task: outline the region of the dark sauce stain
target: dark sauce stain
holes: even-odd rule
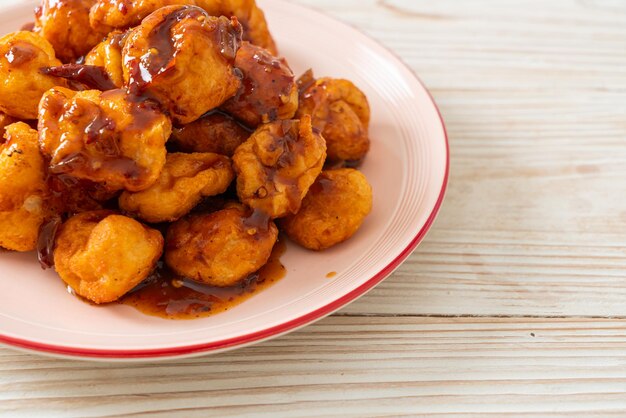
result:
[[[35,47],[27,42],[22,41],[18,41],[10,46],[9,50],[5,53],[5,57],[7,60],[7,62],[13,66],[20,66],[32,60],[37,56],[37,52]]]
[[[55,245],[56,234],[62,222],[62,218],[59,216],[55,216],[42,224],[40,228],[37,244],[37,251],[39,263],[44,270],[54,267],[54,258],[53,256]]]
[[[285,276],[286,270],[280,260],[286,249],[285,240],[280,239],[275,246],[267,264],[257,272],[249,276],[236,286],[223,288],[206,285],[178,276],[172,272],[161,261],[156,269],[147,279],[121,299],[120,303],[133,307],[145,314],[168,319],[183,320],[206,317],[223,312],[236,306],[253,296],[270,287]]]
[[[94,89],[102,91],[112,90],[117,88],[103,67],[97,66],[78,64],[66,64],[61,66],[51,67],[45,67],[39,70],[43,74],[66,79],[70,81],[77,82],[83,85],[88,89]]]
[[[243,222],[245,227],[250,235],[254,235],[259,232],[267,232],[270,226],[271,217],[266,213],[262,210],[254,209],[251,215],[245,218]]]
[[[130,76],[129,89],[134,94],[141,94],[146,90],[155,78],[168,72],[174,68],[177,51],[176,41],[177,35],[172,34],[172,29],[179,23],[186,19],[196,19],[201,24],[210,17],[203,9],[193,6],[184,6],[164,17],[163,21],[154,27],[147,36],[148,52],[141,57],[132,59],[128,63]],[[214,33],[222,55],[229,61],[234,61],[238,49],[242,38],[242,28],[236,18],[229,19],[221,17]]]
[[[297,86],[298,86],[299,94],[302,96],[311,86],[315,84],[316,80],[312,69],[308,69],[296,82]]]

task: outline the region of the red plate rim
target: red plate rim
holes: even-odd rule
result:
[[[445,124],[439,108],[430,92],[413,69],[408,66],[396,53],[366,34],[360,29],[310,7],[299,5],[312,12],[321,14],[327,18],[334,19],[338,24],[346,25],[363,34],[396,57],[400,64],[404,66],[415,78],[427,93],[438,115],[443,130],[446,149],[446,162],[444,178],[439,196],[435,205],[425,224],[405,249],[389,264],[365,283],[342,297],[314,311],[282,324],[253,333],[210,343],[159,349],[135,350],[107,350],[80,348],[46,344],[7,336],[0,334],[0,343],[9,346],[25,350],[54,355],[88,359],[162,359],[213,353],[260,342],[271,338],[280,336],[321,319],[335,312],[362,296],[392,274],[394,270],[401,265],[422,241],[434,222],[443,203],[448,184],[450,165],[449,140]]]

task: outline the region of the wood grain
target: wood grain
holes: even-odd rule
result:
[[[343,311],[349,313],[445,315],[588,316],[625,317],[626,269],[626,146],[626,7],[623,2],[595,1],[467,1],[345,1],[305,1],[365,30],[394,50],[420,75],[432,92],[447,123],[452,153],[450,186],[445,204],[433,231],[421,247],[397,273],[363,299]]]
[[[450,187],[441,215],[424,243],[395,274],[367,296],[332,317],[289,336],[232,353],[164,364],[112,365],[57,360],[0,349],[0,416],[35,416],[254,416],[258,417],[443,415],[468,416],[626,416],[626,108],[626,3],[618,0],[438,0],[296,0],[360,28],[392,49],[417,72],[437,100],[448,127],[452,156]]]
[[[285,417],[395,415],[460,413],[482,415],[489,413],[545,414],[552,413],[583,415],[626,414],[626,321],[573,319],[541,320],[470,318],[402,318],[335,317],[283,338],[231,353],[156,365],[107,365],[55,360],[0,349],[0,411],[14,417],[52,414],[56,416],[115,416],[121,414],[164,417],[217,416]]]

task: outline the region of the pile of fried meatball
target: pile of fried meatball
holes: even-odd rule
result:
[[[370,145],[368,130],[370,111],[366,96],[349,80],[315,77],[310,70],[297,80],[285,59],[279,56],[264,15],[253,0],[45,0],[35,10],[35,23],[0,38],[0,212],[0,247],[15,251],[39,250],[40,261],[54,267],[62,279],[79,295],[97,304],[116,301],[146,279],[161,259],[176,275],[214,286],[233,287],[266,264],[281,231],[298,244],[317,252],[339,244],[354,235],[372,209],[372,189],[363,174],[353,168],[366,156]]]

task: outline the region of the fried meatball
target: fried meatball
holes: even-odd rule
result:
[[[286,217],[280,221],[281,229],[295,242],[306,248],[319,251],[332,247],[352,237],[362,225],[365,219],[372,209],[372,190],[365,176],[357,170],[345,168],[325,171],[319,176],[309,191],[303,202],[301,209],[297,214]]]
[[[6,142],[0,145],[0,247],[17,251],[29,251],[35,249],[39,229],[45,217],[44,198],[46,191],[44,162],[37,145],[37,131],[31,128],[27,124],[20,122],[6,127],[5,138]]]
[[[228,100],[222,108],[250,127],[256,127],[262,123],[267,123],[278,119],[283,120],[293,118],[298,108],[298,90],[293,73],[284,58],[276,58],[263,48],[253,45],[244,41],[237,54],[234,64],[243,74],[243,82],[236,96]]]
[[[85,57],[85,65],[99,66],[103,68],[114,85],[118,87],[122,87],[124,82],[123,75],[122,50],[129,32],[114,31],[108,34],[106,39],[94,47]]]
[[[0,77],[2,89],[0,96],[0,111],[19,119],[37,119],[37,106],[44,92],[55,86],[66,86],[65,80],[60,79],[40,73],[40,68],[61,65],[60,61],[55,57],[55,51],[48,41],[33,32],[22,31],[8,34],[0,38]]]
[[[97,304],[107,303],[115,301],[131,290],[148,276],[155,267],[163,251],[163,238],[160,232],[149,228],[130,218],[107,211],[94,211],[76,215],[59,227],[55,240],[54,261],[55,268],[62,280],[66,283],[79,295]]]
[[[47,92],[41,100],[39,116],[39,139],[42,152],[51,158],[49,169],[52,174],[62,174],[104,184],[108,190],[119,190],[140,191],[149,187],[157,180],[165,163],[166,155],[165,143],[171,132],[171,122],[159,109],[157,104],[130,96],[124,90],[114,90],[103,92],[92,90],[77,92],[62,88],[56,88]]]
[[[137,193],[125,192],[119,197],[119,206],[124,211],[150,223],[171,222],[179,219],[190,212],[200,201],[204,197],[214,196],[225,192],[234,178],[234,174],[229,158],[217,154],[203,153],[190,154],[175,153],[167,155],[166,163],[160,176],[156,183],[146,190]]]
[[[370,115],[370,109],[366,96],[350,81],[341,79],[323,78],[315,80],[311,72],[307,72],[298,82],[301,88],[299,106],[297,118],[307,114],[312,116],[313,126],[321,131],[327,143],[329,160],[337,161],[342,160],[354,161],[363,159],[369,150],[370,142],[368,134]]]
[[[169,141],[179,150],[186,152],[202,152],[215,153],[231,157],[234,153],[237,147],[247,140],[251,133],[248,129],[236,121],[232,116],[220,111],[212,111],[199,119],[189,124],[173,129],[172,135]]]
[[[90,49],[104,38],[108,31],[104,30],[93,30],[89,25],[89,18],[90,8],[95,4],[97,0],[43,0],[35,10],[35,19],[34,32],[40,35],[49,41],[56,51],[58,58],[65,62],[69,62],[86,54]]]
[[[250,223],[245,211],[237,208],[228,208],[206,215],[196,215],[184,218],[172,225],[167,232],[166,241],[165,259],[168,266],[179,275],[214,286],[232,286],[258,270],[267,263],[278,236],[278,230],[273,222],[269,221],[260,226]]]
[[[131,92],[146,94],[158,99],[177,124],[184,124],[192,122],[207,112],[219,106],[236,93],[241,81],[234,70],[233,63],[240,44],[242,29],[237,21],[209,16],[204,10],[194,6],[170,6],[158,10],[144,19],[141,25],[131,31],[123,49],[124,75],[125,82]]]
[[[323,137],[312,130],[310,115],[306,115],[300,120],[279,121],[259,127],[246,143],[242,144],[236,151],[233,158],[235,170],[237,174],[237,192],[241,201],[253,208],[261,210],[273,218],[278,218],[295,213],[299,210],[302,200],[315,180],[322,170],[326,157],[326,145]]]

